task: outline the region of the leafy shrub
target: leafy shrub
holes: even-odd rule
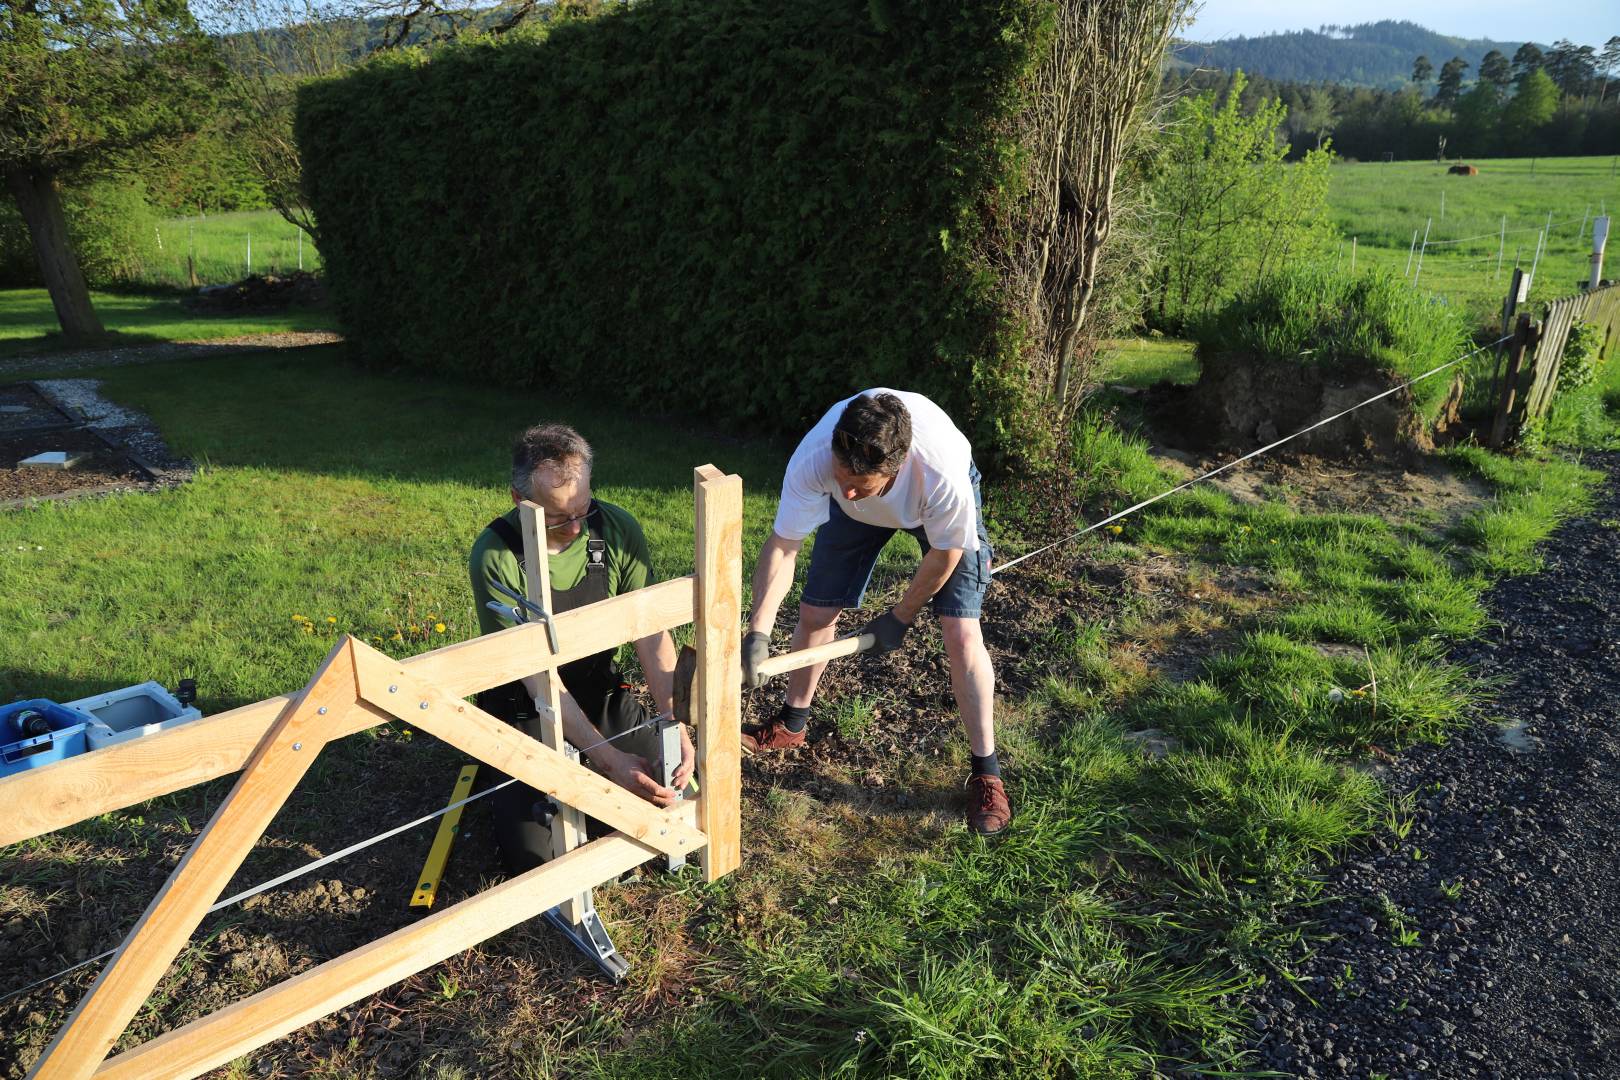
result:
[[[1577,390],[1595,382],[1602,362],[1601,351],[1603,336],[1601,328],[1593,322],[1578,322],[1573,325],[1566,340],[1557,377],[1557,391],[1562,392]]]
[[[1270,363],[1343,366],[1359,361],[1395,375],[1412,378],[1456,358],[1467,350],[1468,336],[1464,316],[1456,309],[1431,302],[1391,273],[1376,271],[1353,275],[1312,267],[1282,271],[1266,278],[1200,323],[1195,334],[1201,354],[1238,353]],[[1411,388],[1418,411],[1427,415],[1447,393],[1449,378],[1430,378]]]
[[[358,360],[372,367],[416,369],[607,396],[639,410],[697,410],[713,420],[793,432],[838,398],[867,385],[901,386],[933,396],[983,449],[1013,451],[1042,426],[1026,385],[1014,299],[1001,295],[990,243],[1005,230],[1021,167],[1014,124],[1044,32],[1044,5],[1033,0],[772,3],[765,0],[664,0],[552,26],[543,37],[476,42],[385,57],[348,76],[302,88],[297,129],[331,291]]]
[[[137,278],[157,243],[157,218],[147,201],[145,188],[139,181],[123,178],[104,178],[64,189],[62,199],[69,235],[87,280],[93,286],[106,286]],[[0,285],[11,287],[37,287],[43,284],[27,228],[11,199],[0,200]]]

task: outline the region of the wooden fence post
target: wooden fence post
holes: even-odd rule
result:
[[[740,476],[726,476],[710,465],[695,469],[696,530],[695,629],[697,665],[693,691],[693,714],[697,729],[697,771],[701,785],[699,827],[708,836],[701,858],[706,880],[712,882],[740,866],[741,738],[741,670],[740,657],[742,485]]]
[[[543,508],[526,499],[519,508],[524,554],[526,594],[529,600],[548,612],[552,612],[549,554],[543,521]],[[556,672],[548,670],[538,674],[539,692],[535,697],[542,743],[559,753],[566,753],[560,690],[561,681]],[[558,859],[576,847],[584,831],[583,816],[573,807],[559,806],[551,825],[551,859]],[[561,914],[569,924],[578,924],[591,907],[589,893],[580,893],[561,904]]]
[[[1527,315],[1520,315],[1509,348],[1509,355],[1507,368],[1501,389],[1498,407],[1490,437],[1490,447],[1499,449],[1503,446],[1509,433],[1509,424],[1514,408],[1518,381],[1527,347],[1535,341],[1536,334],[1534,325]]]

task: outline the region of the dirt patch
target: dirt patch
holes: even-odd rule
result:
[[[0,504],[16,500],[55,496],[76,491],[115,488],[136,490],[148,484],[151,478],[123,454],[107,445],[99,436],[84,430],[63,429],[45,433],[0,438]],[[70,469],[51,469],[20,466],[22,460],[48,451],[83,452],[86,457]]]
[[[1204,359],[1198,383],[1188,386],[1158,383],[1147,396],[1157,440],[1178,449],[1194,451],[1212,449],[1247,451],[1300,431],[1396,387],[1404,380],[1369,363],[1348,361],[1329,366],[1264,362],[1243,355],[1224,354]],[[1369,456],[1409,460],[1434,447],[1433,431],[1453,425],[1461,393],[1461,383],[1455,383],[1436,424],[1417,413],[1409,387],[1363,406],[1289,442],[1293,452],[1337,459]]]
[[[0,360],[0,376],[31,372],[47,367],[54,373],[67,373],[85,369],[238,354],[248,351],[286,349],[338,343],[344,340],[340,334],[330,331],[286,331],[193,341],[166,342],[147,344],[117,341],[100,348],[60,351],[43,350],[8,360]]]
[[[1444,459],[1432,455],[1386,460],[1367,458],[1351,462],[1278,450],[1206,481],[1244,503],[1280,503],[1301,513],[1351,513],[1376,515],[1396,523],[1411,524],[1442,531],[1492,500],[1491,488],[1482,480],[1456,472]],[[1157,445],[1152,452],[1166,466],[1189,477],[1209,471],[1231,458],[1193,454]]]

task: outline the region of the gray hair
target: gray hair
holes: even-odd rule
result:
[[[567,425],[555,423],[532,426],[519,435],[514,445],[512,457],[511,487],[526,499],[533,499],[533,474],[542,465],[549,465],[561,480],[571,480],[590,469],[592,462],[592,449],[579,433]]]

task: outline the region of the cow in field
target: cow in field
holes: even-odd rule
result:
[[[1478,175],[1479,170],[1476,166],[1470,165],[1458,164],[1451,166],[1448,170],[1448,174],[1454,175],[1469,176]]]

